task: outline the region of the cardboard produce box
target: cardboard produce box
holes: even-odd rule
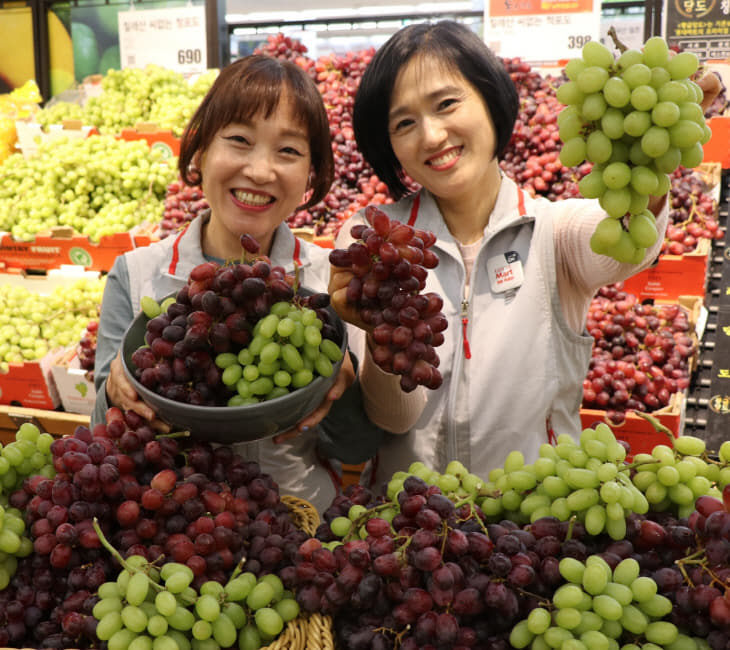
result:
[[[58,347],[49,351],[39,360],[6,363],[6,368],[0,367],[0,404],[30,408],[51,410],[61,406],[61,399],[53,376],[52,367],[63,348]],[[99,272],[84,271],[81,267],[67,266],[61,269],[52,270],[43,275],[29,275],[19,272],[0,274],[0,285],[21,287],[32,293],[46,296],[59,287],[68,286],[74,282],[83,278],[99,279]]]
[[[89,415],[93,412],[96,395],[94,383],[89,378],[89,372],[81,368],[75,345],[62,351],[55,359],[51,368],[54,381],[65,412]]]
[[[629,459],[639,453],[649,453],[657,444],[671,444],[668,434],[662,431],[657,431],[651,421],[631,411],[626,413],[625,421],[617,426],[607,418],[606,411],[580,408],[581,427],[585,428],[594,428],[596,424],[602,422],[609,425],[617,439],[627,442],[630,446],[630,452]],[[684,426],[686,407],[686,398],[684,393],[673,393],[668,406],[648,414],[669,430],[674,438],[681,436]]]
[[[101,237],[98,243],[91,241],[88,236],[76,233],[69,227],[56,227],[47,232],[37,234],[32,241],[19,241],[14,239],[10,233],[0,233],[0,270],[18,269],[25,270],[45,270],[56,269],[64,265],[77,265],[91,271],[109,271],[117,256],[138,247],[147,245],[152,241],[149,235],[134,228],[128,232],[111,234]]]

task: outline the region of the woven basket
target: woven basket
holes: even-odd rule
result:
[[[287,624],[279,637],[268,646],[264,646],[261,650],[335,650],[331,617],[316,614],[302,615]],[[281,495],[281,501],[287,505],[295,525],[309,535],[313,537],[320,522],[319,514],[312,504],[305,500],[289,495]]]

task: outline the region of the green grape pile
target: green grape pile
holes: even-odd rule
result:
[[[657,592],[657,583],[649,577],[640,575],[640,565],[635,558],[624,558],[613,570],[600,555],[590,555],[585,562],[569,557],[561,558],[559,566],[560,574],[567,581],[554,592],[551,605],[534,608],[527,617],[514,626],[509,639],[512,647],[519,649],[529,647],[533,650],[556,648],[567,650],[653,650],[681,648],[691,650],[698,647],[695,640],[680,633],[674,623],[661,620],[672,612],[672,601]]]
[[[589,534],[598,535],[605,532],[614,540],[624,539],[626,532],[626,516],[632,513],[644,514],[650,511],[675,511],[681,516],[687,516],[692,512],[696,498],[706,495],[720,498],[723,481],[730,480],[727,463],[712,463],[703,458],[704,442],[689,435],[675,439],[675,448],[664,445],[656,446],[653,454],[636,454],[631,463],[625,462],[626,450],[616,439],[610,427],[603,422],[592,428],[583,429],[579,443],[566,434],[559,435],[555,446],[546,443],[541,446],[538,460],[526,465],[521,452],[511,452],[503,466],[492,471],[481,489],[489,495],[477,499],[477,503],[490,520],[505,518],[522,523],[528,523],[549,515],[565,522],[575,516],[584,524]]]
[[[670,188],[670,175],[678,166],[695,167],[704,159],[702,146],[712,136],[700,105],[704,92],[691,78],[698,69],[698,58],[692,53],[686,51],[671,57],[666,42],[660,37],[651,37],[640,50],[624,50],[617,59],[610,50],[597,41],[590,41],[583,48],[581,57],[570,60],[564,69],[568,80],[557,89],[557,99],[566,106],[558,116],[559,134],[563,144],[560,154],[560,161],[569,168],[588,160],[593,164],[592,171],[579,182],[579,191],[585,198],[596,198],[609,216],[599,223],[591,239],[591,250],[625,263],[639,263],[644,257],[646,249],[657,241],[656,219],[648,207],[650,196],[664,196]]]
[[[281,580],[276,574],[256,575],[249,572],[234,574],[225,585],[213,580],[202,583],[198,592],[191,585],[194,577],[191,569],[185,564],[170,561],[158,568],[141,556],[133,555],[122,561],[123,568],[114,582],[103,583],[98,590],[99,599],[92,612],[97,621],[96,637],[107,644],[108,650],[216,650],[233,647],[243,650],[256,650],[280,636],[286,624],[299,616],[299,606],[293,594],[285,589]]]
[[[0,592],[7,587],[16,570],[17,558],[29,556],[33,550],[33,544],[26,532],[23,503],[13,501],[10,497],[30,476],[51,477],[55,475],[50,449],[53,438],[49,433],[41,433],[37,427],[30,423],[23,423],[15,434],[15,440],[4,445],[0,444]]]
[[[79,340],[89,321],[98,317],[106,278],[87,277],[76,280],[67,286],[58,287],[45,296],[21,286],[5,285],[0,286],[0,370],[7,371],[9,363],[21,363],[40,359],[52,350],[69,345]]]
[[[18,240],[31,241],[40,232],[59,226],[67,226],[95,241],[105,235],[125,232],[145,222],[156,223],[165,209],[163,204],[168,185],[177,177],[174,160],[167,160],[158,148],[150,148],[145,140],[127,141],[108,136],[91,136],[84,139],[59,138],[42,143],[36,155],[26,159],[20,154],[11,155],[0,167],[3,182],[0,188],[0,230],[8,231]]]
[[[44,127],[68,118],[79,119],[86,125],[96,127],[101,134],[118,135],[122,129],[133,127],[140,122],[155,123],[160,129],[169,130],[179,136],[218,74],[218,69],[209,70],[189,83],[181,73],[150,64],[144,68],[126,68],[122,70],[110,70],[101,80],[101,95],[88,98],[83,106],[67,102],[57,102],[39,112],[36,119]]]
[[[236,354],[230,351],[216,355],[215,362],[222,371],[222,382],[237,392],[228,401],[229,407],[256,403],[288,394],[292,390],[304,387],[312,382],[317,376],[330,377],[334,371],[334,364],[342,359],[342,350],[333,340],[321,337],[323,323],[314,309],[287,301],[281,301],[273,304],[269,314],[257,322],[253,329],[253,337],[250,343]]]

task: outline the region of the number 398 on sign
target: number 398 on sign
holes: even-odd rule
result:
[[[582,48],[588,41],[592,40],[590,35],[573,35],[568,37],[568,49],[577,49]]]

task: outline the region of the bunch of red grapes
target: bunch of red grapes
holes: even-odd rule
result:
[[[94,370],[98,329],[99,321],[93,320],[90,321],[82,334],[76,350],[77,356],[79,360],[80,368],[86,371],[86,377],[90,382],[94,382]]]
[[[587,375],[583,382],[583,407],[606,410],[608,418],[616,425],[624,422],[626,411],[652,412],[668,405],[673,394],[684,390],[689,386],[692,359],[697,354],[697,344],[691,335],[688,313],[677,304],[641,305],[635,296],[622,290],[620,284],[602,287],[591,303],[586,326],[595,341]]]
[[[269,312],[274,302],[294,300],[296,277],[287,274],[282,266],[272,266],[269,257],[260,256],[251,263],[243,262],[221,264],[206,262],[195,267],[191,272],[187,283],[177,294],[167,311],[149,320],[146,326],[145,343],[132,353],[135,378],[144,386],[171,400],[198,405],[225,406],[234,390],[222,383],[222,369],[215,364],[215,356],[225,352],[238,352],[250,342],[254,325]],[[337,341],[337,331],[329,321],[329,297],[325,292],[297,297],[301,304],[313,308],[323,322],[322,337]],[[258,252],[258,243],[245,233],[241,238],[243,248],[254,255]]]
[[[255,574],[277,572],[290,565],[297,548],[308,536],[295,526],[271,476],[261,472],[258,464],[235,454],[229,446],[212,447],[202,443],[180,443],[174,438],[157,435],[145,420],[132,411],[123,412],[115,407],[108,410],[105,424],[77,428],[73,435],[57,439],[51,447],[56,474],[53,478],[37,475],[26,480],[21,488],[10,495],[9,504],[23,510],[34,553],[19,559],[17,569],[8,586],[0,592],[0,645],[14,647],[73,648],[98,647],[92,610],[98,600],[97,589],[103,583],[116,578],[120,568],[101,544],[92,522],[95,518],[105,536],[124,556],[141,555],[151,561],[163,559],[184,563],[193,571],[195,589],[208,579],[226,583],[237,563]]]
[[[681,255],[694,251],[701,239],[723,239],[725,235],[717,219],[717,207],[705,181],[691,170],[680,167],[672,173],[669,200],[669,220],[661,254]]]
[[[209,207],[207,201],[204,197],[202,190],[199,186],[189,186],[179,179],[168,185],[164,203],[164,211],[159,227],[159,238],[163,239],[180,230],[201,212]]]
[[[420,384],[435,390],[442,384],[442,376],[438,370],[439,360],[434,348],[443,343],[447,321],[442,311],[443,299],[434,292],[420,293],[425,287],[428,270],[437,267],[438,257],[430,249],[436,241],[435,235],[391,219],[381,210],[371,205],[364,213],[369,224],[355,224],[350,230],[354,240],[347,249],[335,249],[330,254],[330,262],[335,266],[350,269],[353,273],[346,290],[347,302],[358,309],[360,317],[366,325],[372,326],[372,335],[375,345],[371,353],[375,363],[385,371],[401,375],[400,384],[403,391],[410,392]]]

